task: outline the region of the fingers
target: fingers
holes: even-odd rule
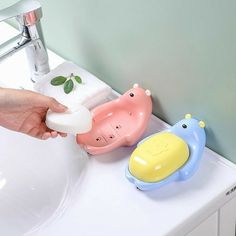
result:
[[[49,132],[45,132],[47,133],[44,133],[41,137],[42,140],[46,140],[50,138],[51,137],[51,133]]]
[[[60,133],[58,134],[62,137],[67,137],[67,134],[65,133]]]
[[[56,138],[58,135],[59,134],[55,131],[52,131],[51,134],[51,138]]]
[[[68,109],[68,108],[62,104],[57,101],[57,100],[53,98],[49,98],[48,105],[49,109],[50,109],[54,112],[59,112],[57,113],[64,112]]]
[[[58,132],[53,130],[48,129],[44,123],[43,123],[39,126],[41,127],[35,127],[31,129],[27,132],[26,133],[31,136],[39,139],[46,140],[50,138],[57,138],[58,136],[62,137],[66,137],[67,135],[68,134]]]
[[[68,135],[64,133],[59,133],[55,131],[50,131],[52,132],[46,132],[43,134],[42,135],[40,138],[43,140],[46,140],[50,138],[57,138],[59,134],[60,137],[65,137]]]
[[[51,109],[54,112],[59,112],[57,113],[64,112],[68,109],[67,107],[60,103],[55,99],[51,97],[50,97],[35,93],[33,93],[34,95],[35,96],[31,95],[31,100],[30,98],[31,104],[32,104],[37,107],[43,107]]]

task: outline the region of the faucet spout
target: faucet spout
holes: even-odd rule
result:
[[[50,71],[47,50],[45,46],[41,25],[40,20],[42,16],[42,12],[40,3],[35,0],[22,0],[8,8],[4,9],[0,11],[0,22],[14,17],[17,19],[21,33],[11,39],[0,45],[0,62],[19,51],[25,48],[31,73],[31,80],[36,83],[40,78],[42,76]]]
[[[18,51],[28,46],[32,41],[27,32],[24,31],[27,31],[25,27],[24,30],[21,34],[20,34],[16,36],[11,39],[10,39],[1,45],[0,46],[0,62],[1,62]]]

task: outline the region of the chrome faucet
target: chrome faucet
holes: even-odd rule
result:
[[[31,73],[31,81],[35,82],[43,75],[50,71],[47,52],[45,45],[41,27],[40,19],[42,18],[42,11],[40,3],[36,0],[22,0],[11,6],[0,11],[0,22],[12,18],[16,18],[19,24],[20,34],[7,41],[0,46],[0,62],[24,48],[25,48],[27,55]]]

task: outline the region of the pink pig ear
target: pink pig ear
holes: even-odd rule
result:
[[[145,92],[147,96],[151,96],[151,91],[150,90],[146,90]]]
[[[138,88],[139,86],[136,82],[133,86],[133,88]]]

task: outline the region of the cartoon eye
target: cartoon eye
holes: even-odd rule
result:
[[[182,125],[183,128],[187,128],[187,125],[185,124]]]
[[[128,94],[131,96],[129,97],[134,97],[134,94],[132,93]]]

